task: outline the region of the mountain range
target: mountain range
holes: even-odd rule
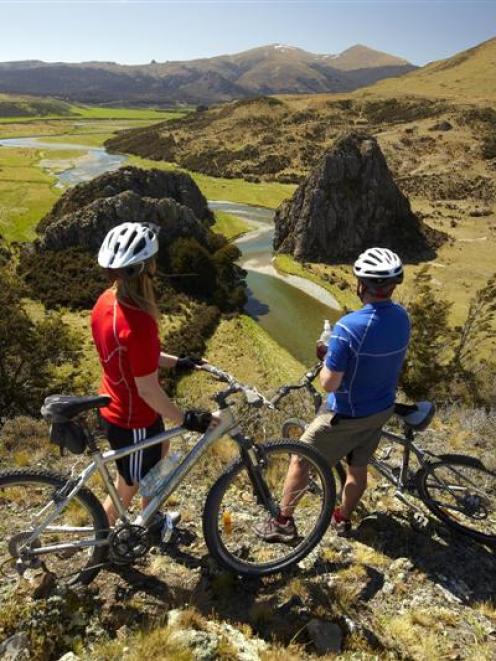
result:
[[[337,55],[316,54],[284,44],[272,44],[234,54],[193,60],[158,63],[154,61],[145,65],[123,65],[111,62],[51,63],[35,60],[0,63],[0,92],[51,96],[77,102],[93,103],[161,105],[186,104],[209,104],[262,94],[297,93],[349,92],[385,78],[402,75],[417,68],[404,59],[357,44]]]

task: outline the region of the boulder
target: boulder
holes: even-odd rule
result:
[[[50,225],[64,216],[80,209],[99,199],[113,197],[125,191],[130,191],[141,197],[157,199],[170,198],[179,204],[190,208],[197,218],[207,225],[213,224],[214,220],[212,212],[208,208],[207,201],[194,181],[188,174],[174,171],[169,172],[157,169],[141,169],[136,167],[128,166],[115,171],[108,172],[87,182],[79,184],[65,192],[52,209],[39,223],[37,230],[40,234]]]
[[[434,257],[434,250],[447,238],[442,233],[428,228],[411,210],[409,201],[396,184],[375,137],[363,132],[353,131],[336,141],[332,148],[324,154],[317,166],[295,192],[292,198],[282,203],[275,213],[274,249],[278,252],[291,254],[299,261],[309,261],[329,263],[340,263],[354,260],[361,251],[376,245],[397,251],[403,259],[417,261]]]
[[[23,661],[30,658],[29,643],[27,633],[21,631],[9,637],[0,644],[0,658],[4,661]]]
[[[341,651],[343,637],[343,633],[339,625],[325,620],[314,618],[307,623],[307,631],[318,654],[337,653]]]

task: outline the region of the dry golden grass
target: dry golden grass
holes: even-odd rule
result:
[[[370,565],[379,568],[385,568],[389,566],[391,562],[390,558],[371,547],[357,542],[354,545],[354,561],[362,565]]]
[[[496,602],[487,602],[482,602],[475,605],[476,610],[477,610],[483,615],[496,624]]]
[[[495,102],[496,98],[496,77],[494,73],[496,66],[496,39],[493,38],[481,44],[447,59],[433,62],[404,76],[381,81],[372,86],[355,92],[356,96],[385,95],[395,96],[404,94],[444,98],[465,102],[476,100]]]
[[[167,626],[161,626],[149,631],[144,631],[133,634],[123,640],[113,640],[95,647],[92,651],[90,657],[94,661],[120,661],[124,659],[128,661],[140,661],[144,658],[152,658],[157,661],[193,661],[194,656],[191,650],[185,648],[174,634],[174,630]]]

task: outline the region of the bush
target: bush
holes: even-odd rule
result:
[[[39,321],[33,321],[23,307],[21,297],[24,292],[18,280],[4,267],[0,272],[0,306],[2,313],[0,320],[0,411],[4,419],[21,414],[38,416],[40,407],[45,396],[51,393],[63,391],[71,391],[78,376],[77,368],[80,360],[81,338],[65,324],[59,314],[45,314]],[[68,367],[63,374],[62,366]]]
[[[172,245],[170,249],[170,266],[172,274],[184,276],[176,281],[179,288],[185,292],[202,297],[212,296],[215,291],[217,282],[217,272],[212,256],[207,249],[199,244],[195,239],[189,238],[179,238]]]
[[[73,309],[91,309],[100,294],[108,284],[108,280],[96,262],[95,256],[78,248],[69,248],[63,251],[52,251],[25,253],[21,257],[19,272],[27,286],[29,294],[34,298],[42,301],[46,307],[52,309],[63,306]]]
[[[477,292],[470,302],[464,323],[455,329],[451,328],[448,321],[451,304],[435,295],[430,283],[430,277],[425,267],[414,278],[415,297],[407,304],[412,323],[412,333],[407,357],[401,377],[400,384],[407,395],[413,399],[434,398],[444,402],[457,402],[472,406],[494,406],[494,380],[488,379],[487,375],[495,373],[496,365],[483,356],[493,355],[496,342],[496,274]]]
[[[487,136],[483,139],[482,146],[481,150],[483,158],[488,160],[491,159],[496,158],[496,136],[492,134]]]

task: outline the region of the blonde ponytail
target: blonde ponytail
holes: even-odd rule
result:
[[[156,301],[152,278],[156,267],[154,258],[152,258],[145,263],[142,271],[139,275],[129,278],[124,277],[116,279],[113,286],[117,299],[120,304],[136,307],[150,314],[156,321],[159,316],[159,310]]]

